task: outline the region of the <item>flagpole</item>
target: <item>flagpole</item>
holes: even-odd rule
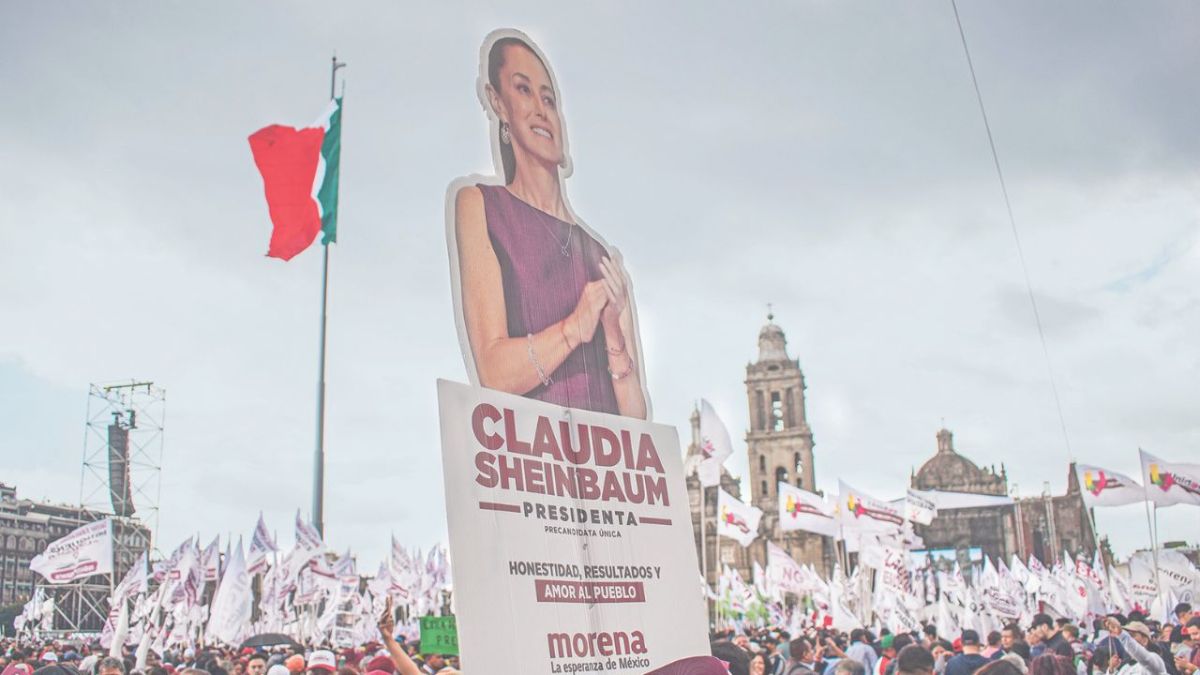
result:
[[[1096,557],[1100,560],[1105,576],[1105,580],[1108,585],[1109,591],[1111,595],[1111,577],[1108,570],[1109,566],[1103,555],[1100,538],[1096,524],[1095,507],[1089,508],[1091,524],[1094,537],[1096,549]]]
[[[314,473],[312,516],[314,528],[324,537],[323,507],[324,485],[324,443],[326,374],[326,338],[328,291],[329,242],[323,242],[322,288],[320,336],[316,446],[314,457]],[[335,99],[336,74],[338,69],[346,65],[338,62],[334,54],[331,60],[330,100]]]

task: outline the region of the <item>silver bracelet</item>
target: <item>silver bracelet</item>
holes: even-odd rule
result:
[[[533,345],[533,333],[527,334],[527,349],[528,357],[543,385],[548,386],[553,383],[552,378],[548,377],[536,356]]]

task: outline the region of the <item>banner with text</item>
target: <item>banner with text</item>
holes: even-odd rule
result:
[[[439,380],[438,387],[446,496],[460,649],[466,663],[487,663],[492,675],[592,672],[642,673],[680,659],[708,653],[705,607],[695,584],[698,566],[676,430],[672,427],[614,415],[565,408],[510,394]]]
[[[44,577],[50,584],[61,584],[100,574],[110,574],[113,570],[113,544],[112,520],[105,519],[82,526],[63,537],[50,543],[45,550],[30,561],[30,569]]]

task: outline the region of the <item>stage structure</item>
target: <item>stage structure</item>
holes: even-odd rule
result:
[[[85,523],[109,517],[113,518],[113,574],[91,577],[72,584],[45,587],[56,599],[55,629],[67,631],[100,631],[109,612],[108,599],[113,587],[143,552],[152,548],[158,524],[165,417],[165,391],[152,382],[133,380],[123,383],[89,386],[80,490],[79,521]]]

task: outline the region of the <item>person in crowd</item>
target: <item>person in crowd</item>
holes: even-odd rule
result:
[[[867,673],[873,673],[875,664],[878,658],[876,653],[869,643],[867,631],[861,629],[853,629],[850,634],[850,646],[845,652],[847,658],[852,658],[862,664]]]
[[[1020,666],[1016,665],[1013,661],[1006,657],[991,661],[976,671],[975,675],[1023,675],[1027,672],[1022,661]]]
[[[1176,605],[1173,612],[1175,616],[1177,624],[1181,626],[1186,626],[1188,622],[1193,616],[1193,609],[1190,603],[1184,602]]]
[[[1039,613],[1034,616],[1030,630],[1026,637],[1036,638],[1036,643],[1030,639],[1031,651],[1031,656],[1035,658],[1047,652],[1052,653],[1057,653],[1060,646],[1067,644],[1060,631],[1055,625],[1054,621],[1050,615],[1043,613]]]
[[[882,675],[886,672],[888,665],[895,656],[896,652],[894,648],[894,644],[895,636],[889,632],[881,635],[877,650],[878,658],[876,661],[873,675]]]
[[[865,670],[861,663],[853,659],[843,658],[838,661],[834,666],[833,671],[833,675],[865,675]]]
[[[766,675],[766,667],[765,652],[759,651],[752,654],[749,666],[749,671],[750,675]]]
[[[991,631],[987,637],[987,645],[981,650],[981,654],[986,658],[991,659],[998,657],[1003,650],[1002,645],[1002,634],[998,631]]]
[[[948,660],[945,670],[945,675],[972,675],[978,669],[987,664],[988,659],[981,655],[981,647],[979,635],[975,630],[965,628],[960,636],[962,653],[954,656]]]
[[[1151,634],[1149,628],[1143,623],[1139,621],[1131,621],[1123,627],[1112,617],[1105,619],[1105,627],[1110,635],[1116,637],[1128,655],[1135,661],[1140,669],[1137,675],[1167,675],[1167,670],[1161,656],[1150,649],[1151,641]],[[1135,675],[1133,671],[1128,675]]]
[[[893,637],[891,644],[891,653],[888,658],[886,663],[879,669],[879,675],[895,675],[896,667],[896,658],[901,650],[910,645],[914,644],[915,641],[912,635],[907,633],[901,633]],[[881,656],[880,662],[885,661]]]
[[[927,650],[931,651],[933,646],[938,639],[937,630],[936,626],[932,624],[924,626],[922,633],[923,639],[922,646]]]
[[[1045,653],[1040,656],[1034,658],[1029,667],[1029,675],[1076,675],[1076,670],[1071,660],[1067,657],[1054,653]]]
[[[1187,645],[1187,649],[1178,651],[1174,659],[1177,670],[1183,675],[1194,675],[1200,668],[1200,616],[1191,616],[1184,626],[1184,639],[1181,644]],[[1190,616],[1191,612],[1190,605],[1187,610]]]
[[[1003,627],[999,634],[1001,638],[1000,642],[1001,652],[994,655],[994,658],[999,658],[1005,654],[1012,653],[1014,646],[1017,642],[1024,642],[1025,636],[1018,623],[1009,623]]]
[[[292,675],[298,675],[306,671],[306,661],[304,656],[300,654],[293,654],[284,660],[284,665]]]
[[[789,658],[784,675],[814,675],[814,662],[818,661],[815,656],[812,644],[809,640],[803,637],[797,637],[789,642]]]
[[[955,653],[953,645],[944,639],[940,639],[935,642],[930,650],[935,660],[935,673],[942,675],[944,672],[949,659],[953,657]]]
[[[765,671],[766,675],[782,675],[786,666],[786,659],[780,652],[780,640],[777,634],[772,633],[763,638],[762,643],[764,647]]]
[[[121,659],[109,656],[100,660],[96,669],[97,675],[124,675],[127,671],[124,663]]]
[[[933,675],[935,670],[935,659],[930,651],[917,644],[910,644],[898,650],[894,663],[894,669],[895,675]]]
[[[267,668],[267,655],[262,652],[255,652],[247,657],[245,671],[246,675],[265,675]]]
[[[730,675],[749,675],[750,653],[729,640],[719,640],[711,644],[711,655],[729,664],[728,668]]]

